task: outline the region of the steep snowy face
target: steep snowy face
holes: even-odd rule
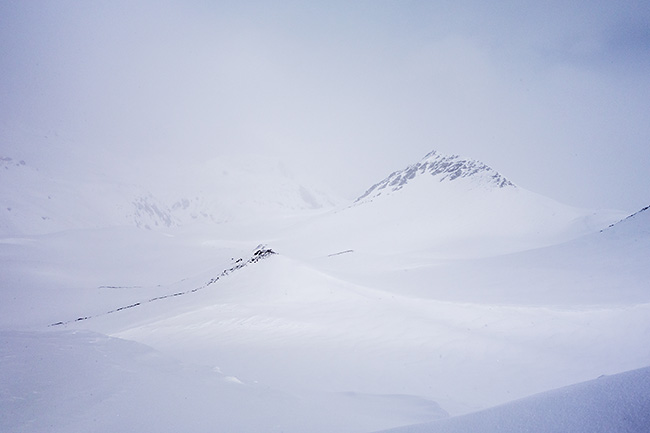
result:
[[[367,201],[379,196],[383,193],[388,194],[398,191],[418,176],[431,175],[441,182],[470,178],[479,183],[499,188],[510,187],[516,187],[513,183],[487,165],[475,160],[464,159],[457,155],[448,156],[439,154],[434,150],[417,163],[409,166],[403,170],[394,172],[380,182],[374,185],[354,202],[360,202]]]

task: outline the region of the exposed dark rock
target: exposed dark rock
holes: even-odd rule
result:
[[[378,191],[389,187],[390,191],[394,192],[399,190],[406,186],[410,181],[418,176],[429,174],[439,179],[440,182],[447,181],[453,181],[457,179],[486,174],[488,175],[483,177],[486,182],[495,187],[501,188],[508,187],[514,187],[514,184],[497,172],[488,166],[478,161],[473,160],[463,159],[457,155],[445,156],[433,151],[428,154],[419,162],[409,166],[403,170],[393,172],[386,178],[369,189],[360,197],[355,202],[359,202],[367,198],[375,197],[379,195]]]

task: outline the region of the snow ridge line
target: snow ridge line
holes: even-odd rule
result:
[[[650,210],[650,205],[647,206],[632,214],[622,219],[621,220],[609,225],[608,228],[611,228],[620,223],[627,220],[634,218],[639,214],[646,211]],[[603,230],[600,230],[600,232],[604,232],[604,228]]]
[[[332,257],[345,254],[352,253],[355,251],[353,250],[349,249],[351,250],[346,250],[330,254],[326,257]]]
[[[144,304],[197,292],[206,288],[232,273],[249,265],[276,254],[272,249],[261,246],[256,249],[253,254],[248,260],[244,261],[240,259],[235,262],[235,265],[228,269],[224,270],[217,276],[211,279],[201,286],[192,289],[159,296],[151,298],[145,301],[136,302],[128,305],[122,306],[104,313],[93,316],[82,316],[77,319],[52,323],[48,327],[58,326],[87,320],[96,317],[114,313],[136,307]]]
[[[355,200],[353,204],[362,202],[367,198],[371,200],[380,195],[382,190],[388,187],[388,193],[399,191],[413,179],[417,176],[427,173],[438,178],[440,182],[447,181],[453,181],[458,178],[465,178],[482,175],[485,181],[498,188],[515,187],[513,183],[487,165],[479,161],[462,158],[458,155],[443,155],[434,150],[426,155],[422,160],[403,169],[392,173],[386,178],[372,186],[361,196]]]

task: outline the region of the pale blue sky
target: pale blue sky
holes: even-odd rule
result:
[[[226,153],[262,153],[283,158],[297,171],[323,180],[352,198],[392,171],[415,161],[432,149],[460,154],[484,161],[521,186],[573,205],[633,211],[650,203],[650,77],[650,5],[647,1],[501,2],[495,5],[480,1],[238,2],[73,1],[39,2],[5,1],[0,6],[0,125],[3,139],[0,153],[19,158],[32,157],[63,165],[73,158],[99,164],[123,158],[143,160],[142,174],[150,155],[158,154],[156,170],[163,170],[160,160],[197,160]],[[50,148],[43,140],[19,138],[31,134],[58,138]]]

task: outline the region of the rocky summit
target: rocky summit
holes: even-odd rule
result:
[[[401,189],[417,176],[428,174],[437,178],[440,182],[466,178],[480,178],[482,182],[499,188],[516,186],[499,173],[480,161],[465,159],[457,155],[442,155],[434,150],[426,155],[422,160],[402,170],[394,172],[378,183],[374,185],[355,201],[359,202],[373,198],[384,192],[394,192]]]

